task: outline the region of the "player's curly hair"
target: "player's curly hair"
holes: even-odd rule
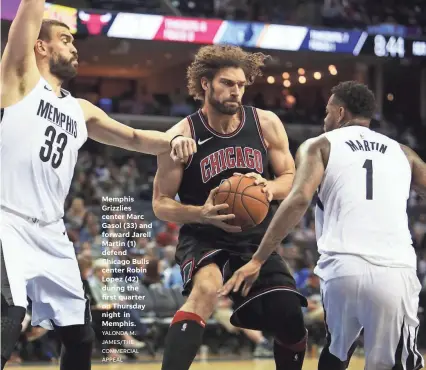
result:
[[[334,94],[334,98],[338,100],[350,113],[356,117],[360,117],[370,119],[372,118],[376,109],[376,105],[374,93],[365,85],[356,81],[345,81],[332,88],[331,92]]]
[[[223,68],[230,67],[242,68],[246,76],[247,84],[250,85],[254,82],[256,77],[262,75],[262,68],[270,57],[262,53],[252,53],[246,52],[239,47],[227,45],[213,45],[200,48],[195,56],[194,60],[188,68],[187,73],[188,88],[189,94],[197,100],[204,100],[204,91],[201,84],[201,78],[205,77],[212,81],[218,71]]]

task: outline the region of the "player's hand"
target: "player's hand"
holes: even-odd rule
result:
[[[219,188],[217,187],[210,191],[209,196],[201,210],[201,223],[210,224],[228,232],[240,232],[242,231],[241,227],[229,225],[225,221],[231,220],[235,218],[235,214],[228,214],[222,215],[218,214],[219,211],[227,209],[229,206],[228,204],[224,204],[214,205],[213,201],[216,194]]]
[[[257,261],[252,259],[246,264],[235,272],[233,275],[224,285],[219,291],[220,296],[227,296],[231,291],[235,293],[239,291],[242,286],[242,297],[246,297],[250,290],[254,282],[255,282],[259,275],[262,264]]]
[[[268,201],[271,202],[273,198],[273,193],[271,188],[267,179],[263,178],[260,174],[253,172],[245,174],[238,173],[234,173],[234,176],[243,176],[253,178],[255,179],[255,185],[259,185],[263,186],[262,188],[262,192],[266,194]]]
[[[182,136],[178,136],[173,138],[170,144],[172,148],[170,155],[174,162],[187,163],[190,156],[197,152],[197,148],[196,143],[192,138]]]

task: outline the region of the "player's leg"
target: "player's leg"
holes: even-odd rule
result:
[[[327,342],[320,356],[318,367],[319,370],[342,370],[347,368],[351,357],[355,348],[356,341],[362,329],[361,325],[358,319],[358,305],[363,303],[358,301],[358,292],[360,284],[360,280],[358,276],[348,276],[330,280],[326,282],[321,281],[321,290],[324,308],[324,315],[327,334]]]
[[[0,239],[1,277],[1,369],[4,368],[12,353],[19,338],[22,328],[21,324],[25,316],[27,304],[26,282],[26,278],[28,274],[28,246],[19,231],[22,220],[15,221],[10,218],[6,221],[5,216],[1,214],[2,220],[0,228],[1,241]],[[10,225],[8,221],[13,221],[14,226]]]
[[[91,366],[91,360],[92,348],[95,335],[91,323],[89,304],[84,292],[79,269],[73,246],[62,232],[65,228],[62,222],[56,224],[38,228],[38,232],[35,232],[33,236],[37,244],[42,262],[39,275],[28,283],[28,294],[33,301],[32,314],[33,325],[38,325],[50,329],[54,328],[62,342],[61,361],[60,370],[89,370]]]
[[[82,325],[76,325],[60,327],[55,326],[55,330],[62,343],[60,367],[61,370],[67,370],[78,369],[87,370],[91,369],[91,359],[93,342],[95,338],[95,334],[90,322]]]
[[[215,308],[218,296],[217,292],[221,288],[223,283],[221,271],[217,264],[211,263],[197,270],[194,276],[192,274],[192,290],[186,302],[175,315],[167,335],[165,343],[165,348],[163,357],[162,370],[188,370],[195,357],[198,350],[202,343],[202,338],[206,322],[212,314]]]
[[[232,296],[237,306],[231,321],[234,325],[252,329],[263,330],[274,334],[274,356],[277,370],[298,370],[302,368],[307,340],[307,332],[305,328],[301,306],[302,302],[306,303],[306,299],[296,292],[294,280],[280,256],[274,253],[262,267],[258,280],[254,284],[248,297],[244,299]],[[238,268],[244,261],[231,259],[230,264],[232,269]]]
[[[264,316],[263,324],[266,330],[274,334],[274,356],[277,370],[298,370],[302,369],[306,349],[307,339],[307,331],[304,324],[303,316],[300,297],[294,292],[283,290],[264,295],[261,300],[262,300]]]
[[[366,357],[366,370],[387,370],[394,369],[417,370],[423,368],[423,359],[417,348],[417,334],[419,323],[417,316],[418,306],[418,296],[421,289],[415,270],[371,266],[369,273],[364,275],[362,294],[363,305],[360,309],[360,319],[364,327],[364,345]]]

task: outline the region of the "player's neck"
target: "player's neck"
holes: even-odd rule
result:
[[[241,109],[235,115],[229,115],[223,114],[217,111],[211,107],[206,103],[201,110],[203,114],[207,119],[207,124],[211,127],[216,131],[222,134],[227,134],[233,132],[240,123],[241,118]]]
[[[57,96],[61,96],[61,89],[63,82],[62,80],[52,74],[45,68],[39,66],[39,70],[42,77],[47,81],[54,92]]]
[[[369,128],[370,124],[370,121],[367,120],[353,119],[346,122],[340,126],[341,128],[345,127],[354,126],[359,126]]]

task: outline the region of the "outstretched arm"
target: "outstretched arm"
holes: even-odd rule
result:
[[[325,137],[321,137],[308,140],[301,145],[296,155],[296,166],[297,170],[293,186],[288,196],[280,205],[269,226],[257,251],[252,257],[262,265],[269,256],[277,247],[288,234],[299,222],[308,208],[316,191],[322,180],[325,169],[325,165],[323,157],[323,149],[329,148],[329,142]]]
[[[15,103],[21,99],[30,90],[34,87],[38,80],[40,75],[37,68],[34,52],[34,46],[37,40],[40,30],[44,13],[45,0],[21,0],[16,16],[11,25],[6,46],[2,57],[1,68],[2,107],[6,107]]]
[[[290,231],[300,220],[308,208],[315,192],[322,180],[328,159],[329,147],[329,142],[323,135],[322,137],[311,139],[302,144],[297,153],[296,158],[296,174],[292,189],[287,198],[281,203],[268,228],[258,249],[249,262],[241,268],[235,272],[231,279],[224,285],[220,292],[223,296],[229,294],[232,289],[235,293],[243,285],[242,295],[246,296],[254,282],[257,278],[262,265]]]
[[[135,129],[120,123],[110,117],[103,111],[86,100],[79,99],[79,103],[83,110],[87,124],[88,134],[90,138],[101,143],[118,147],[128,150],[155,155],[171,151],[176,154],[181,161],[185,162],[192,153],[196,152],[196,145],[194,140],[188,137],[180,136],[172,141],[175,136],[172,131],[165,133],[159,131],[143,130]]]
[[[413,150],[408,147],[404,145],[400,144],[402,149],[406,155],[412,169],[412,187],[426,200],[426,164]]]

